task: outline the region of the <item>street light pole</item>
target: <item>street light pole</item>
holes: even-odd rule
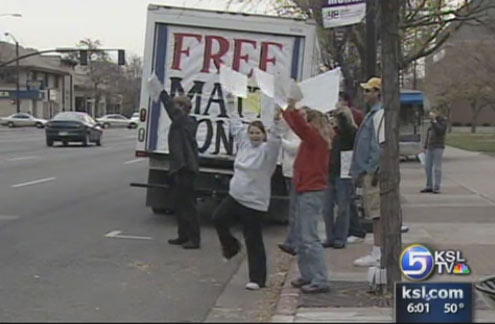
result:
[[[17,76],[16,81],[16,112],[19,113],[20,111],[20,103],[19,99],[20,85],[20,80],[19,61],[19,44],[15,37],[10,33],[6,31],[5,36],[9,36],[15,41],[16,51],[16,72]]]

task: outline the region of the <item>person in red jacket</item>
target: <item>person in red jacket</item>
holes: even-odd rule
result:
[[[301,277],[291,282],[292,286],[300,288],[303,293],[321,293],[329,291],[328,275],[326,263],[318,232],[318,224],[322,217],[325,191],[327,187],[328,175],[329,154],[331,145],[332,131],[324,114],[315,110],[295,109],[293,100],[283,113],[283,117],[292,130],[297,134],[301,142],[294,164],[293,184],[296,192],[294,200],[295,208],[295,217],[296,249]]]

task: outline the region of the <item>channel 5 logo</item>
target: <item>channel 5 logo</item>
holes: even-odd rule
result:
[[[408,246],[403,250],[399,261],[400,263],[400,268],[404,276],[411,280],[419,281],[427,279],[432,274],[436,268],[438,274],[444,274],[465,275],[470,273],[470,269],[462,255],[462,252],[458,250],[432,250],[421,244],[413,244]]]

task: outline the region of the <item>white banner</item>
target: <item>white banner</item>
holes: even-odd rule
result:
[[[365,0],[328,0],[326,4],[323,6],[322,10],[323,28],[332,28],[344,26],[354,24],[361,22],[364,18],[366,13],[366,4]]]
[[[335,109],[336,103],[337,105],[340,84],[341,72],[340,68],[336,68],[309,79],[307,79],[299,83],[299,86],[303,94],[302,100],[297,103],[297,107],[306,106],[324,112]]]
[[[267,118],[266,114],[261,114],[263,104],[271,106],[266,108],[273,111],[273,100],[267,100],[266,96],[262,95],[254,79],[254,68],[259,68],[273,75],[280,71],[290,74],[294,47],[294,37],[228,31],[210,30],[202,28],[167,26],[167,42],[164,77],[164,88],[172,95],[183,93],[190,96],[192,103],[191,115],[197,118],[198,124],[197,140],[201,155],[206,156],[212,154],[216,156],[223,156],[232,154],[231,144],[229,140],[229,127],[225,98],[226,94],[220,83],[219,76],[219,67],[224,65],[247,76],[248,80],[248,98],[236,100],[236,111],[240,113],[243,119],[247,121],[262,117]],[[167,138],[170,121],[163,107],[159,119],[155,152],[168,152]],[[155,74],[160,75],[159,71]]]

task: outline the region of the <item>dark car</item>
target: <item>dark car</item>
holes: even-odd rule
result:
[[[103,130],[97,122],[89,115],[83,112],[62,112],[58,114],[47,123],[45,127],[46,141],[47,146],[53,146],[54,141],[60,141],[64,146],[71,142],[81,142],[85,147],[91,143],[94,143],[99,146],[101,146],[101,142]]]

